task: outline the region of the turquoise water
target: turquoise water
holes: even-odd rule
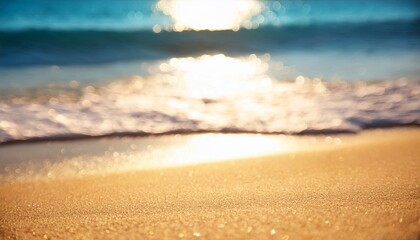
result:
[[[162,14],[155,9],[156,1],[148,0],[109,0],[105,1],[95,0],[79,0],[69,1],[39,0],[35,1],[27,0],[5,0],[0,3],[0,30],[48,29],[77,30],[75,29],[104,30],[150,30],[153,25],[170,23],[170,18]],[[264,1],[264,8],[261,15],[265,18],[263,25],[307,24],[321,23],[356,22],[416,20],[419,16],[419,2],[414,0],[373,0],[369,1],[355,0],[340,0],[336,1],[328,0],[311,0],[309,1]]]
[[[158,25],[164,28],[171,25],[171,19],[155,8],[157,1],[111,0],[105,2],[96,0],[57,1],[47,0],[32,1],[26,0],[11,0],[0,2],[0,69],[2,76],[0,84],[31,85],[39,83],[36,76],[33,80],[21,76],[23,71],[30,75],[34,75],[32,70],[36,68],[36,75],[44,73],[45,77],[44,82],[66,81],[71,79],[104,80],[101,74],[90,73],[62,75],[49,78],[50,73],[46,70],[53,66],[78,66],[108,64],[126,62],[128,67],[134,62],[146,62],[174,57],[197,56],[204,54],[222,53],[233,56],[268,53],[290,65],[296,66],[299,74],[330,78],[334,76],[348,80],[361,79],[366,80],[402,77],[418,77],[419,69],[413,62],[419,61],[420,35],[418,28],[420,16],[419,3],[415,1],[399,1],[395,0],[375,1],[351,1],[347,0],[335,1],[316,0],[310,1],[262,1],[261,13],[250,18],[253,25],[259,28],[248,30],[244,28],[238,32],[229,31],[213,32],[163,32],[159,34],[152,33],[153,26]],[[359,59],[393,58],[397,57],[396,65],[387,64],[382,68],[377,67],[376,61],[364,61],[366,72],[365,77],[359,74],[349,75],[340,65],[334,70],[324,70],[334,63],[328,56],[334,53],[341,59],[357,55]],[[106,71],[110,78],[128,76],[142,71],[125,67],[126,75],[118,71]],[[309,53],[309,60],[319,56],[320,60],[313,63],[299,57]],[[405,73],[401,73],[400,68],[408,69]],[[304,66],[298,62],[306,62]]]

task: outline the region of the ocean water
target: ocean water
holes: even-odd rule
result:
[[[55,1],[51,0],[5,0],[0,2],[0,143],[26,140],[118,135],[139,135],[206,132],[293,134],[356,132],[369,128],[420,124],[420,2],[413,0],[383,0],[361,1],[339,0],[277,1],[233,0],[229,1],[189,0],[110,0],[106,1],[92,0]]]

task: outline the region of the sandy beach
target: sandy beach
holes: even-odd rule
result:
[[[0,238],[5,239],[304,239],[419,239],[420,232],[420,128],[369,130],[357,135],[342,136],[343,143],[329,148],[302,145],[300,149],[275,155],[159,169],[101,174],[94,174],[79,178],[18,181],[3,181],[0,185]],[[26,151],[26,156],[30,159],[31,153]]]
[[[408,0],[367,1],[341,0],[307,0],[303,1],[271,0],[138,0],[0,1],[0,239],[256,239],[298,240],[302,239],[361,240],[420,240],[420,1]]]

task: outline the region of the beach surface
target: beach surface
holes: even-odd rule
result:
[[[80,177],[37,179],[21,181],[5,180],[0,183],[0,239],[284,239],[420,239],[420,128],[406,129],[366,130],[359,134],[340,136],[340,144],[326,145],[309,141],[290,151],[272,155],[183,166],[92,174]],[[31,151],[20,150],[26,158],[31,158]],[[3,150],[14,146],[5,145]],[[70,144],[81,144],[79,140]],[[304,135],[302,139],[312,138]]]

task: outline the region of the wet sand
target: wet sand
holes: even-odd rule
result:
[[[27,181],[4,181],[0,183],[0,239],[7,239],[157,239],[419,239],[420,232],[420,128],[394,129],[380,131],[366,131],[362,134],[343,137],[350,140],[327,148],[304,145],[299,150],[271,156],[151,170],[101,174],[94,174],[86,177]],[[22,153],[31,158],[31,152]]]

